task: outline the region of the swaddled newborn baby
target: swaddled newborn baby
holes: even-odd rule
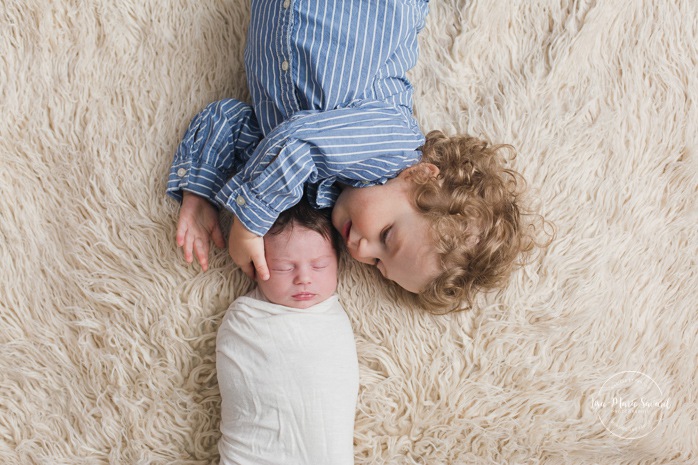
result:
[[[222,400],[220,452],[222,464],[283,464],[332,465],[353,464],[353,432],[358,383],[358,367],[355,342],[349,320],[336,296],[338,259],[336,238],[328,214],[311,208],[304,202],[282,214],[264,238],[265,251],[271,275],[268,281],[257,281],[257,289],[235,300],[224,317],[217,336],[217,373]]]

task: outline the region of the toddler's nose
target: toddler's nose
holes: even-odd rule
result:
[[[350,243],[348,248],[351,256],[358,261],[368,264],[373,265],[375,262],[375,258],[371,256],[368,242],[365,238],[360,238],[353,247]]]
[[[346,240],[347,247],[350,249],[353,249],[357,247],[360,239],[360,235],[356,232],[356,228],[352,228],[349,232],[349,234]]]

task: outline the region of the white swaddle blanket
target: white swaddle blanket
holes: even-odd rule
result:
[[[358,366],[355,341],[349,320],[335,295],[323,302],[307,309],[297,309],[268,303],[257,289],[246,296],[238,298],[227,311],[217,335],[217,371],[222,401],[220,453],[220,464],[258,465],[271,464],[341,465],[354,463],[353,444],[353,430],[358,387]]]

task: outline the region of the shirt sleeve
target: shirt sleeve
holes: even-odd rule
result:
[[[234,173],[243,168],[262,136],[252,108],[248,105],[235,99],[226,99],[211,104],[193,118],[175,154],[168,178],[167,193],[175,199],[181,201],[183,191],[190,191],[206,198],[215,204],[215,196]]]
[[[328,111],[311,110],[299,112],[268,134],[254,152],[243,170],[234,175],[218,194],[215,200],[222,206],[234,213],[247,229],[259,235],[265,234],[281,212],[293,206],[303,194],[305,184],[331,184],[336,181],[355,186],[363,186],[385,182],[403,170],[419,161],[421,153],[418,149],[425,140],[414,118],[404,110],[379,101],[362,101],[346,107]]]

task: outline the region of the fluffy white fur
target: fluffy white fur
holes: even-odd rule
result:
[[[356,464],[559,464],[689,464],[698,461],[697,191],[698,187],[698,7],[694,0],[574,1],[435,0],[422,38],[420,62],[410,75],[415,86],[415,110],[422,128],[468,133],[515,145],[519,153],[513,163],[529,180],[532,202],[558,227],[556,240],[499,293],[479,297],[473,311],[449,316],[431,316],[405,303],[368,268],[344,262],[339,293],[354,326],[361,368],[361,387],[355,434]],[[214,363],[215,334],[226,306],[251,286],[222,249],[214,254],[210,272],[186,265],[174,242],[178,207],[164,195],[165,178],[174,151],[191,117],[208,102],[228,96],[248,99],[242,60],[249,6],[246,1],[93,1],[5,0],[0,7],[0,458],[1,464],[216,463],[220,401]],[[609,377],[628,369],[651,375],[670,402],[652,434],[630,441],[615,436],[602,425],[591,403]]]

